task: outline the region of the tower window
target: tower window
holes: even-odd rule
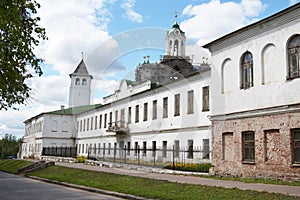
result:
[[[80,80],[81,79],[77,78],[75,80],[75,85],[80,85]]]
[[[83,79],[82,81],[82,85],[86,85],[87,83],[86,84],[86,79]]]

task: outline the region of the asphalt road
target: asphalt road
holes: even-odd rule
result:
[[[43,182],[11,174],[2,172],[0,170],[0,200],[15,200],[19,199],[26,200],[51,200],[55,199],[58,200],[63,199],[63,200],[67,199],[74,200],[91,200],[95,199],[100,200],[121,200],[121,198],[118,198],[90,192],[75,189],[57,185]]]

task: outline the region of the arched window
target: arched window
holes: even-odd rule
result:
[[[241,59],[241,67],[240,65],[241,73],[241,89],[247,89],[251,87],[253,87],[253,57],[251,53],[249,52],[245,52],[247,53],[244,53]]]
[[[75,83],[75,85],[80,85],[80,79],[78,78],[76,78]]]
[[[178,45],[178,40],[175,40],[174,45],[174,49],[173,54],[174,56],[178,56],[178,52],[179,46],[178,47],[179,43]]]
[[[168,55],[171,55],[172,53],[172,40],[170,40],[169,43],[169,47],[168,51],[169,51]]]
[[[83,79],[82,81],[82,85],[86,85],[86,79]]]
[[[294,35],[289,41],[287,46],[288,58],[288,78],[293,78],[300,77],[300,35]]]

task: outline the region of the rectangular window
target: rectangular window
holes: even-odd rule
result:
[[[82,153],[84,153],[84,144],[82,144]]]
[[[112,112],[110,112],[109,115],[109,127],[113,126],[112,125]]]
[[[118,120],[118,111],[115,111],[115,123],[117,126]]]
[[[97,148],[96,147],[96,143],[94,143],[94,156],[96,156],[96,152]]]
[[[107,114],[105,114],[104,117],[104,128],[108,127],[107,126]]]
[[[131,118],[132,112],[131,111],[131,107],[128,107],[128,124],[132,123],[131,122]]]
[[[179,153],[180,149],[179,144],[179,140],[175,140],[174,143],[174,145],[175,157],[179,157]]]
[[[190,91],[188,91],[188,106],[187,104],[188,108],[188,112],[186,113],[190,114],[193,114],[194,112],[194,91],[192,90]]]
[[[209,139],[203,139],[203,153],[202,158],[205,159],[209,159],[209,152],[210,154],[209,149]]]
[[[102,144],[98,143],[98,154],[100,154],[101,150],[101,145]]]
[[[85,131],[86,123],[86,119],[84,119],[83,127],[83,131]]]
[[[146,156],[147,148],[147,142],[145,141],[143,141],[143,156]]]
[[[300,129],[296,129],[292,130],[292,145],[293,157],[292,159],[294,164],[300,164]]]
[[[179,116],[180,114],[180,94],[176,94],[174,97],[174,116]]]
[[[77,121],[77,125],[76,129],[79,133],[79,121]]]
[[[202,92],[202,111],[209,111],[209,86],[205,86],[207,87],[203,87]]]
[[[89,131],[89,125],[90,121],[89,123],[89,118],[87,118],[87,131]]]
[[[166,98],[163,98],[163,118],[168,118],[168,97],[164,97]]]
[[[255,145],[254,132],[252,131],[244,131],[246,132],[242,132],[242,145],[243,157],[243,161],[250,162],[254,162],[255,160]]]
[[[120,127],[123,128],[125,127],[125,109],[121,109],[121,116],[120,123]]]
[[[82,132],[82,120],[80,120],[80,132]]]
[[[138,123],[139,121],[139,105],[136,105],[135,110],[135,122]]]
[[[156,141],[152,141],[152,156],[154,157],[156,154]]]
[[[91,130],[93,130],[93,122],[94,118],[92,116],[91,118]]]
[[[94,126],[95,130],[97,130],[98,117],[99,116],[95,116],[95,128]]]
[[[188,140],[188,158],[193,159],[193,140]]]
[[[153,120],[157,119],[157,100],[153,100],[152,114],[152,118]]]
[[[102,113],[99,117],[99,129],[103,128],[102,127]],[[105,121],[105,123],[106,123],[106,122]]]
[[[162,143],[163,149],[162,153],[162,157],[166,158],[167,156],[167,141],[163,141]]]
[[[148,119],[148,103],[144,103],[144,114],[143,121],[147,121]]]
[[[79,144],[78,147],[78,154],[82,153],[81,152],[81,144]]]

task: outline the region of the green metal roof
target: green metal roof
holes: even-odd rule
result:
[[[92,110],[99,108],[103,105],[101,104],[96,104],[92,105],[89,105],[73,107],[66,109],[62,109],[50,112],[44,113],[47,114],[58,114],[71,115],[75,115],[79,114]]]

